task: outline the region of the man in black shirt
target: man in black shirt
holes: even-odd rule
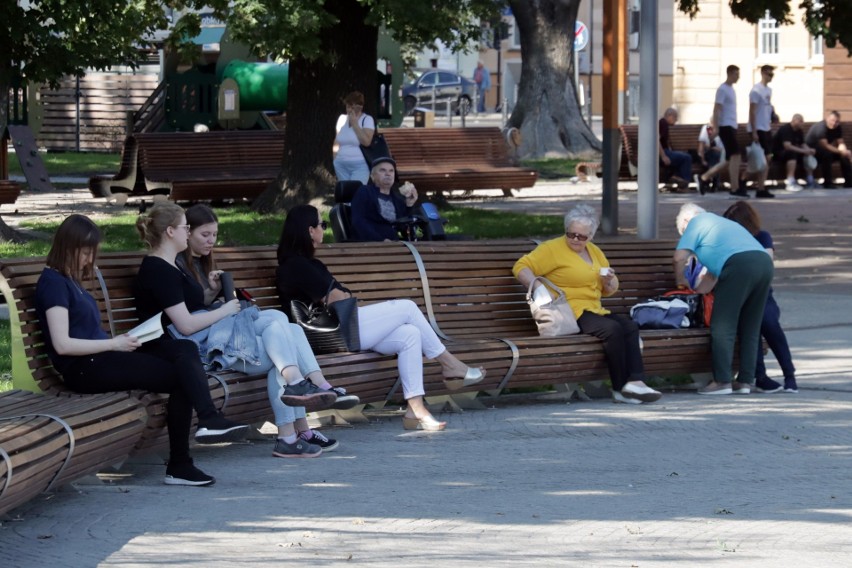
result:
[[[658,151],[660,160],[663,165],[668,167],[671,175],[670,180],[684,187],[692,177],[692,159],[689,153],[672,150],[669,134],[669,126],[673,126],[678,121],[678,111],[673,108],[668,108],[659,122],[659,146]]]
[[[831,171],[832,163],[837,159],[840,163],[844,181],[844,187],[852,189],[852,154],[845,144],[843,139],[842,128],[840,122],[840,114],[836,111],[829,111],[824,120],[813,125],[807,134],[806,143],[816,150],[816,155],[824,180],[824,188],[835,188]]]
[[[797,164],[805,169],[808,187],[814,187],[815,183],[813,177],[813,164],[808,163],[812,160],[805,160],[805,156],[814,156],[816,151],[805,143],[804,136],[804,121],[802,115],[794,114],[790,123],[781,126],[774,136],[772,148],[773,160],[785,163],[786,173],[786,190],[796,192],[802,189],[798,183],[795,176]]]

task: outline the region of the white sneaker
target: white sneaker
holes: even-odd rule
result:
[[[786,183],[785,187],[786,191],[793,192],[798,192],[802,190],[803,189],[801,185],[799,185],[796,181],[792,181],[792,182],[788,180]]]
[[[621,392],[613,391],[612,394],[614,403],[637,404],[642,404],[642,401],[637,398],[632,398],[624,396]]]

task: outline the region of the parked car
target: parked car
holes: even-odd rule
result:
[[[452,112],[462,112],[467,113],[472,106],[476,91],[476,84],[471,80],[449,71],[434,69],[414,69],[409,72],[410,80],[402,89],[402,96],[406,115],[410,113],[416,107],[423,107],[431,109],[437,112],[445,111],[446,101],[450,102]],[[433,93],[438,105],[433,101]]]

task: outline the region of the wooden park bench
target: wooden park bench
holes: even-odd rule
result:
[[[511,157],[503,134],[495,127],[474,127],[470,128],[405,128],[385,129],[381,131],[396,162],[399,180],[412,182],[420,192],[439,192],[455,190],[468,191],[490,189],[500,189],[509,197],[512,189],[519,189],[534,186],[538,176],[535,170],[519,167]]]
[[[110,178],[96,176],[90,179],[90,190],[95,197],[107,196],[115,192],[133,193],[137,195],[166,194],[174,201],[187,201],[237,199],[253,199],[262,193],[278,176],[284,155],[284,132],[275,130],[254,130],[250,131],[217,131],[201,133],[172,132],[139,133],[129,136],[125,143],[120,170],[116,175]]]
[[[619,180],[635,180],[638,172],[638,124],[620,125],[622,141],[621,163],[619,171]],[[670,127],[669,132],[672,149],[689,153],[693,156],[693,174],[701,173],[702,169],[697,153],[699,133],[703,125],[697,124],[677,124]],[[746,175],[746,149],[752,142],[752,138],[745,125],[741,123],[737,130],[737,142],[741,152],[740,175],[743,179]],[[783,183],[786,178],[786,171],[784,165],[771,159],[767,180]],[[852,122],[843,124],[844,139],[848,148],[852,148]],[[831,174],[833,180],[843,176],[839,163],[835,162]],[[660,166],[660,182],[663,183],[670,175],[666,168]],[[720,173],[721,180],[728,181],[729,176],[727,168]],[[802,179],[806,176],[803,168],[799,168],[796,175]],[[805,123],[803,128],[806,135],[813,123]],[[783,124],[772,124],[773,135]]]
[[[488,375],[483,383],[459,392],[445,389],[437,362],[424,367],[424,383],[429,397],[447,397],[445,401],[461,405],[476,405],[475,396],[480,390],[495,396],[509,388],[548,385],[574,385],[608,378],[601,341],[583,334],[557,338],[539,338],[525,299],[526,290],[511,276],[513,263],[536,244],[519,240],[322,244],[317,254],[364,304],[400,298],[413,300],[439,333],[462,359],[485,367]],[[120,461],[129,453],[159,451],[167,447],[164,395],[145,392],[86,395],[70,394],[47,358],[34,309],[34,287],[45,262],[43,258],[0,260],[0,286],[10,306],[14,374],[17,386],[29,383],[44,394],[15,393],[15,406],[10,412],[0,399],[0,492],[6,484],[6,494],[0,497],[0,514],[58,483]],[[613,240],[600,243],[619,276],[622,291],[603,303],[614,312],[626,313],[633,304],[675,287],[670,263],[675,242]],[[403,401],[395,358],[371,352],[323,354],[317,357],[328,380],[361,398],[362,403],[380,407],[389,401]],[[652,375],[704,372],[711,370],[709,331],[705,329],[642,331],[646,371]],[[137,323],[130,285],[144,253],[106,253],[98,261],[102,282],[90,286],[101,308],[104,328],[120,334]],[[274,278],[277,263],[275,247],[243,247],[217,250],[217,266],[234,274],[235,285],[248,290],[262,308],[280,308]],[[214,402],[231,419],[256,424],[271,418],[266,387],[266,374],[251,376],[235,371],[210,373],[209,386]],[[71,462],[57,478],[68,440],[49,419],[35,422],[20,417],[40,413],[54,414],[68,423],[74,436],[89,436],[87,461]],[[26,484],[17,480],[15,471],[28,471],[38,459],[44,471],[38,482]],[[56,399],[68,405],[60,410],[44,410]],[[91,410],[80,415],[75,401]]]

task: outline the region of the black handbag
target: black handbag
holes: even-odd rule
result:
[[[372,139],[369,145],[360,145],[361,151],[367,163],[368,168],[372,168],[372,164],[376,159],[384,157],[392,157],[386,141],[383,135],[379,132],[377,123],[376,125]]]
[[[309,305],[297,300],[291,300],[290,307],[290,314],[293,321],[303,329],[310,345],[315,354],[321,354],[360,351],[360,341],[357,304],[357,298],[351,297],[330,304],[320,303],[313,303]],[[335,286],[335,280],[329,288],[329,294]]]

